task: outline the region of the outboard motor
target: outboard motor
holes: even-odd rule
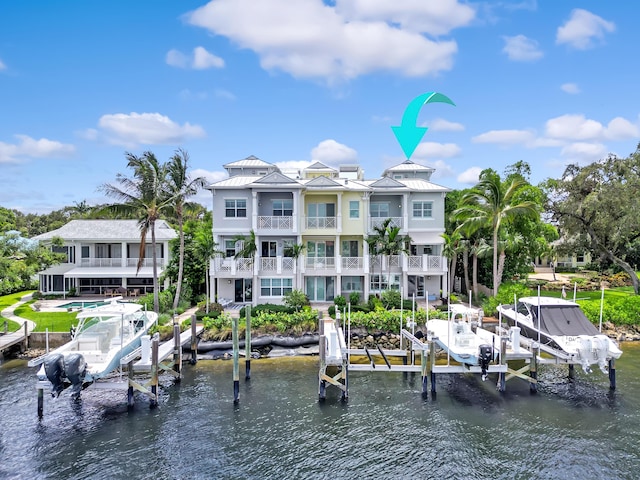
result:
[[[83,385],[87,367],[86,362],[82,354],[78,353],[72,353],[67,356],[64,363],[67,378],[71,382],[72,390],[72,396],[75,397],[79,396]]]
[[[491,345],[483,344],[479,346],[478,358],[482,373],[482,381],[486,380],[487,376],[487,372],[488,368],[493,356],[493,349]]]
[[[47,378],[52,383],[52,389],[51,394],[53,397],[58,396],[65,388],[63,379],[64,377],[64,359],[63,355],[58,353],[49,355],[44,359],[44,367]]]

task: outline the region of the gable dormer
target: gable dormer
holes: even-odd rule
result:
[[[432,174],[435,170],[433,168],[418,164],[410,160],[406,160],[400,164],[394,166],[387,169],[383,172],[383,177],[388,177],[396,179],[411,178],[417,178],[429,181]]]
[[[239,175],[252,176],[265,176],[274,172],[280,172],[280,169],[275,165],[264,161],[253,155],[251,155],[244,159],[228,163],[222,166],[227,170],[230,177]]]

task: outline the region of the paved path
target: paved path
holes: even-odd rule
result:
[[[23,326],[16,332],[0,336],[0,351],[1,351],[10,346],[24,340],[25,333],[24,330],[24,323],[27,322],[27,334],[29,334],[35,329],[35,322],[15,315],[14,313],[16,308],[32,299],[32,295],[29,294],[22,297],[20,301],[4,309],[1,313],[2,317],[13,321]]]

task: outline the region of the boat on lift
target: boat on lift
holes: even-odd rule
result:
[[[39,380],[47,380],[52,384],[52,396],[58,395],[66,388],[72,386],[72,395],[77,396],[84,387],[108,375],[118,368],[121,358],[132,352],[140,346],[142,337],[157,320],[157,313],[143,310],[142,305],[131,303],[119,303],[115,298],[109,303],[102,306],[87,308],[80,311],[76,318],[78,323],[72,335],[71,341],[45,355],[29,362],[29,366],[41,365],[37,375]]]
[[[482,320],[482,314],[478,315],[478,310],[459,305],[451,305],[449,309],[449,320],[437,319],[428,320],[426,324],[427,335],[454,360],[462,364],[481,367],[483,380],[487,378],[487,372],[490,362],[495,360],[495,350],[492,344],[487,343],[486,339],[478,335],[474,331],[477,326],[477,320]]]
[[[603,334],[591,323],[577,303],[560,298],[546,297],[525,297],[518,299],[515,305],[499,305],[497,310],[510,326],[520,327],[522,336],[531,339],[552,350],[561,352],[580,365],[586,373],[591,373],[591,365],[597,365],[603,373],[607,373],[608,362],[619,358],[622,353],[618,345],[614,340]]]

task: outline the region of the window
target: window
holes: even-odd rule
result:
[[[246,199],[225,199],[225,218],[246,218],[247,214]]]
[[[342,291],[354,291],[363,292],[362,284],[363,286],[362,277],[358,276],[342,276]]]
[[[261,281],[261,296],[282,296],[292,291],[292,278],[262,278]]]
[[[89,246],[82,246],[81,249],[81,258],[89,258],[90,254]]]
[[[370,216],[378,218],[389,218],[389,203],[370,203]]]
[[[309,203],[307,207],[308,217],[317,218],[335,217],[335,204],[331,203]]]
[[[382,275],[376,274],[370,276],[370,289],[373,291],[379,291],[389,289],[387,278],[388,278],[386,274]],[[398,290],[400,289],[400,275],[391,275],[391,289]]]
[[[272,211],[272,216],[292,216],[293,212],[293,200],[273,200]]]
[[[277,243],[276,241],[265,241],[261,242],[261,256],[264,257],[271,258],[276,257]]]
[[[227,258],[231,258],[235,256],[236,252],[236,242],[233,240],[225,240],[225,257]]]
[[[353,219],[357,219],[360,218],[360,202],[358,201],[350,201],[349,204],[349,218]]]
[[[75,247],[71,246],[57,246],[53,245],[51,249],[53,253],[61,253],[65,255],[66,259],[61,263],[75,263]]]
[[[308,241],[307,246],[307,254],[308,258],[319,258],[334,257],[335,254],[334,249],[334,241]]]
[[[413,218],[432,218],[432,210],[433,202],[413,202]]]
[[[342,240],[342,257],[358,257],[358,240]]]

